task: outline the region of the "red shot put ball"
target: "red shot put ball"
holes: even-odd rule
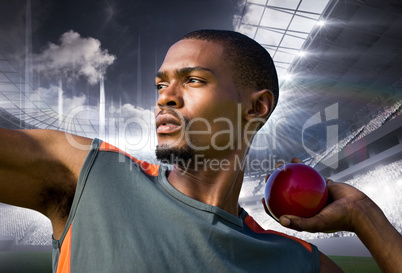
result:
[[[315,215],[325,206],[328,196],[328,191],[325,179],[313,168],[301,163],[289,163],[279,168],[270,175],[267,181],[265,189],[265,199],[266,205],[273,218],[279,221],[279,218],[283,215],[294,215],[307,218]]]

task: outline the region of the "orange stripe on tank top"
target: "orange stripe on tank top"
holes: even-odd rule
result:
[[[305,241],[295,237],[285,234],[271,230],[266,230],[261,227],[250,215],[247,215],[245,219],[245,222],[249,228],[251,228],[254,232],[262,234],[275,234],[283,237],[288,238],[297,242],[300,244],[311,253],[313,252],[311,244]]]
[[[70,273],[71,271],[71,236],[72,224],[71,224],[65,237],[64,238],[61,248],[58,263],[57,269],[57,273]]]
[[[100,147],[99,148],[100,151],[104,151],[115,152],[123,154],[131,159],[139,165],[144,172],[151,176],[158,176],[159,170],[159,165],[151,164],[149,163],[135,158],[129,154],[110,144],[105,142],[102,142]]]

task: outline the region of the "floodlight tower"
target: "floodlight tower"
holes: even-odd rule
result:
[[[104,78],[102,71],[100,74],[100,92],[99,111],[99,138],[101,139],[105,139],[105,97]]]
[[[25,33],[25,71],[24,76],[25,80],[24,87],[20,89],[20,109],[21,113],[20,118],[20,128],[24,127],[22,120],[26,120],[25,114],[26,108],[26,97],[30,91],[30,85],[31,87],[33,82],[32,78],[32,33],[31,10],[31,0],[27,0],[26,8]]]

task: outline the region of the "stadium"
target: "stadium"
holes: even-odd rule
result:
[[[273,58],[278,71],[281,93],[278,108],[254,141],[248,161],[257,160],[265,163],[256,167],[248,164],[239,203],[266,229],[272,229],[315,243],[325,254],[335,256],[372,257],[352,232],[339,232],[330,234],[298,232],[284,228],[267,216],[261,204],[265,186],[264,179],[267,173],[274,171],[276,162],[296,156],[328,178],[353,185],[364,192],[380,206],[394,227],[402,234],[402,111],[402,36],[400,32],[402,25],[402,5],[396,1],[391,0],[379,1],[313,0],[284,1],[248,0],[242,2],[239,14],[233,18],[234,29],[254,39],[266,48]],[[48,129],[59,130],[91,138],[101,138],[144,160],[155,162],[154,152],[155,142],[153,117],[143,115],[130,122],[122,114],[123,104],[108,100],[107,72],[103,69],[94,88],[98,90],[98,100],[63,112],[63,84],[61,80],[55,83],[59,104],[51,103],[41,94],[38,81],[33,80],[35,59],[32,53],[30,22],[31,2],[27,0],[26,7],[24,58],[17,64],[0,46],[0,127],[14,129]],[[50,221],[40,213],[0,203],[0,253],[17,253],[38,252],[45,253],[41,259],[50,261],[52,231]],[[147,113],[149,107],[140,101],[138,108]],[[0,256],[3,262],[9,256]],[[144,140],[143,135],[152,135]]]

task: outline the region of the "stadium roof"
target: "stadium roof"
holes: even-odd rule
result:
[[[326,22],[322,15],[330,0],[247,0],[244,5],[242,16],[238,20],[236,30],[254,39],[266,48],[271,55],[276,65],[279,80],[284,80],[286,77],[286,73],[293,61],[299,57],[303,57],[304,53],[301,50],[305,42],[314,38],[311,34],[315,28],[319,28]]]

